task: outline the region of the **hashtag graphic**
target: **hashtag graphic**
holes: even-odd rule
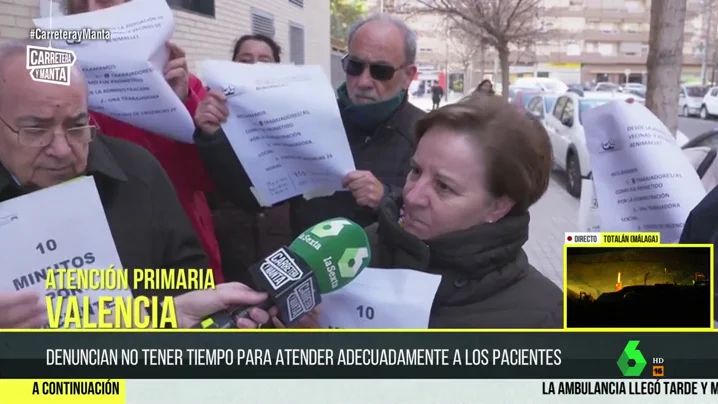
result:
[[[30,32],[30,40],[35,40],[36,38],[36,33],[34,29],[31,29]]]

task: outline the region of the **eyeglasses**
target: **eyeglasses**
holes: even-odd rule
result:
[[[18,143],[23,146],[30,147],[45,147],[52,143],[56,131],[52,128],[40,128],[28,127],[15,129],[0,117],[0,120],[7,128],[18,136]],[[85,126],[74,127],[63,130],[68,143],[79,144],[89,144],[96,136],[97,127],[93,125],[83,125]]]
[[[349,56],[350,55],[345,55],[342,59],[342,68],[347,75],[354,76],[360,76],[368,66],[371,77],[375,80],[382,81],[391,80],[394,76],[395,72],[400,70],[405,66],[401,66],[396,68],[387,64],[377,63],[367,63]]]

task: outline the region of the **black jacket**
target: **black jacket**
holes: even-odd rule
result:
[[[128,269],[141,268],[161,268],[170,271],[178,271],[188,268],[208,268],[208,261],[203,249],[178,199],[172,184],[158,161],[144,148],[123,140],[99,135],[89,146],[87,174],[94,177],[116,247],[123,266]],[[0,166],[0,202],[22,195],[22,191],[4,167]],[[148,291],[139,289],[133,291],[134,296],[177,295],[185,291]],[[130,271],[130,284],[134,283]]]
[[[376,129],[369,132],[351,123],[349,119],[342,117],[352,153],[356,169],[370,171],[387,186],[387,194],[402,189],[409,171],[409,161],[415,151],[416,143],[414,131],[416,122],[424,116],[424,112],[406,101],[387,122]],[[211,135],[204,134],[197,128],[194,139],[208,172],[214,181],[218,190],[226,199],[247,212],[260,212],[261,208],[250,190],[251,182],[231,147],[223,130]],[[298,235],[307,228],[321,221],[335,217],[344,217],[366,227],[377,219],[373,209],[358,206],[350,192],[336,192],[333,196],[305,200],[301,196],[290,199],[290,225],[293,236]]]
[[[691,212],[686,220],[682,234],[679,243],[684,244],[718,244],[718,188],[713,188]],[[716,298],[714,305],[715,320],[718,322],[718,289],[716,289]],[[714,262],[718,255],[718,250],[714,248]]]
[[[404,231],[398,224],[398,206],[402,201],[386,198],[380,209],[378,223],[367,228],[372,250],[372,267],[410,269],[443,275],[433,303],[430,317],[429,328],[563,328],[563,294],[559,288],[530,265],[522,247],[528,238],[529,224],[529,215],[509,216],[496,223],[480,225],[433,240],[424,242]]]
[[[718,188],[713,188],[693,209],[686,220],[682,234],[679,242],[683,244],[691,244],[714,243],[718,232]]]

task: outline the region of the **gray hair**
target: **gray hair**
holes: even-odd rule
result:
[[[47,43],[43,43],[26,39],[19,39],[15,40],[11,40],[4,43],[0,44],[0,73],[5,64],[10,58],[15,57],[19,55],[26,55],[27,50],[27,46],[31,45],[40,46],[47,46]]]
[[[347,46],[350,46],[352,40],[357,31],[363,26],[369,22],[378,21],[386,22],[396,27],[404,33],[405,61],[406,65],[414,64],[416,60],[417,50],[417,34],[402,20],[393,15],[385,13],[379,13],[360,20],[354,23],[348,30],[347,42]]]

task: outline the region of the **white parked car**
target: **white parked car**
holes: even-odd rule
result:
[[[546,117],[552,113],[556,100],[563,94],[549,93],[541,93],[529,97],[529,99],[526,105],[526,110],[542,122],[543,125],[546,126]]]
[[[688,117],[691,116],[695,116],[699,114],[703,103],[703,99],[707,91],[706,87],[699,85],[680,85],[679,96],[679,115]]]
[[[565,83],[558,79],[537,77],[523,77],[515,80],[510,86],[517,88],[533,89],[544,92],[563,93],[567,91],[569,87]]]
[[[582,179],[591,177],[591,169],[589,155],[587,149],[582,117],[586,110],[615,100],[633,100],[644,104],[644,99],[625,93],[595,92],[586,92],[583,97],[571,92],[559,96],[552,110],[543,121],[552,143],[554,164],[566,173],[568,193],[576,197],[580,197]],[[679,131],[677,135],[677,144],[681,146],[688,142],[688,138]]]
[[[704,96],[702,100],[702,104],[700,110],[700,117],[703,119],[708,119],[714,116],[718,115],[718,87],[711,87]]]

